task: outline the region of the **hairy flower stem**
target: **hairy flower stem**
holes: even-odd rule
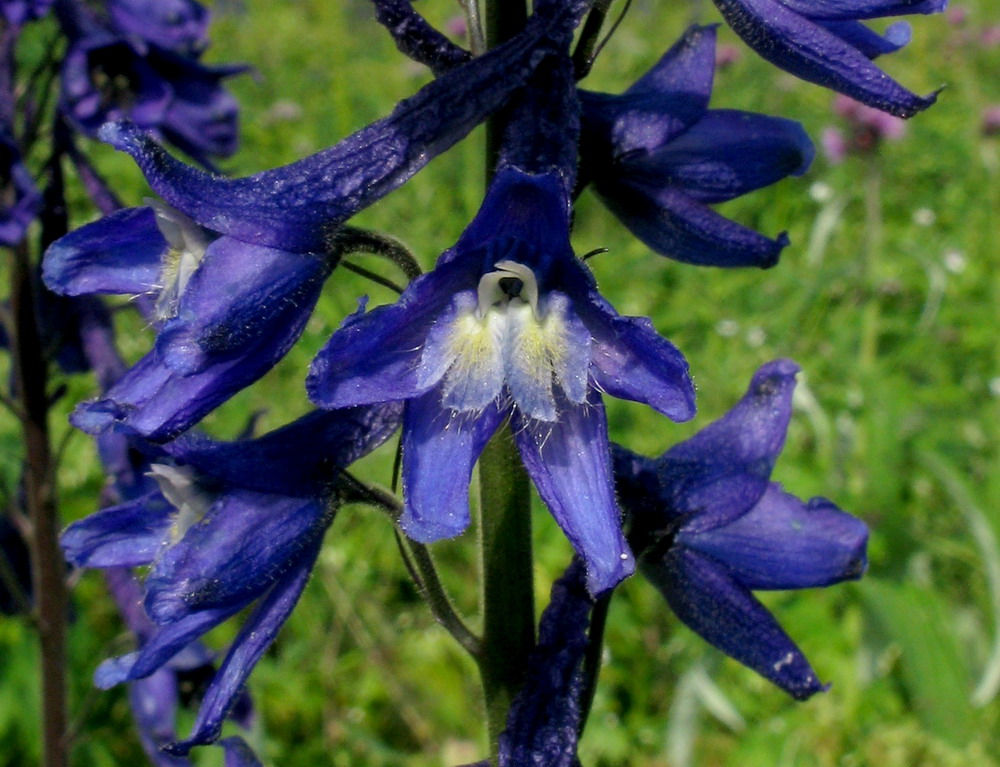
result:
[[[63,560],[58,544],[59,525],[55,491],[54,471],[48,429],[47,365],[38,328],[32,263],[26,246],[20,245],[12,251],[10,277],[12,361],[15,383],[23,412],[21,423],[25,450],[24,499],[31,525],[29,540],[33,590],[35,596],[40,647],[41,678],[43,767],[64,767],[68,762],[65,665],[67,600]]]
[[[523,683],[529,655],[534,646],[533,564],[531,543],[530,490],[529,482],[508,426],[500,430],[488,444],[479,461],[480,498],[479,537],[481,561],[481,608],[483,617],[482,650],[479,659],[480,674],[485,696],[492,763],[497,761],[499,735],[504,730],[510,705]]]
[[[510,705],[523,683],[529,655],[535,644],[534,622],[533,565],[530,510],[530,483],[507,424],[494,435],[479,459],[480,502],[479,507],[479,545],[481,569],[481,610],[483,621],[481,652],[478,659],[486,709],[491,764],[498,764],[499,737],[505,728]],[[493,48],[517,34],[527,22],[527,7],[524,0],[485,0],[483,17],[487,48]],[[507,115],[506,110],[502,110],[487,120],[485,157],[487,186],[494,175]]]

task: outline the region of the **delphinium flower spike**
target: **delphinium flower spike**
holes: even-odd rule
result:
[[[590,589],[596,594],[611,587],[632,572],[634,564],[620,529],[620,516],[611,481],[606,419],[600,393],[642,402],[679,421],[694,415],[694,394],[683,356],[644,319],[619,316],[597,291],[592,275],[573,253],[569,239],[570,192],[575,175],[578,108],[569,57],[562,52],[545,63],[512,112],[497,172],[478,214],[432,272],[415,280],[396,303],[350,317],[315,359],[306,386],[314,403],[330,408],[377,402],[405,401],[402,464],[405,508],[399,524],[414,541],[429,542],[457,535],[469,525],[468,491],[472,468],[491,435],[509,417],[521,456],[539,493],[586,564]]]
[[[773,240],[715,213],[707,204],[725,202],[788,176],[804,174],[814,155],[813,145],[799,122],[736,110],[708,110],[715,65],[716,28],[693,26],[654,67],[620,96],[582,91],[583,129],[581,150],[582,174],[613,213],[643,242],[657,252],[687,263],[717,266],[773,266],[789,239],[783,234]]]
[[[898,50],[910,40],[910,27],[902,22],[891,26],[883,37],[862,24],[860,20],[916,13],[925,14],[941,12],[949,0],[713,0],[724,18],[745,43],[768,61],[802,79],[830,88],[865,104],[901,117],[908,117],[934,104],[937,93],[922,98],[906,89],[871,62],[875,57]]]
[[[73,423],[94,434],[116,422],[156,442],[172,438],[273,367],[297,339],[337,258],[330,250],[338,228],[347,218],[401,185],[434,156],[448,148],[508,99],[527,79],[555,35],[573,27],[578,7],[561,5],[546,16],[535,16],[527,29],[508,43],[436,80],[399,105],[390,116],[363,129],[329,149],[288,166],[237,180],[214,177],[171,158],[133,123],[106,125],[101,135],[117,148],[129,152],[168,205],[124,210],[69,234],[49,249],[44,264],[45,283],[56,293],[78,295],[92,292],[154,294],[162,330],[153,349],[98,401],[80,406]]]
[[[639,559],[639,571],[659,589],[677,616],[710,643],[775,683],[795,698],[804,699],[825,688],[798,647],[750,591],[814,588],[860,577],[866,568],[867,526],[822,497],[803,502],[769,479],[785,440],[797,365],[788,360],[777,360],[758,369],[744,398],[723,417],[657,458],[644,458],[616,446],[615,471],[621,501],[627,515],[630,541]]]

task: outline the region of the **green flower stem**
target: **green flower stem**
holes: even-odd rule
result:
[[[410,539],[397,528],[394,532],[403,561],[435,618],[473,658],[478,660],[482,650],[481,641],[467,626],[455,608],[441,581],[429,549],[424,545]],[[367,503],[386,512],[396,524],[402,512],[402,505],[393,493],[381,487],[364,483],[345,471],[342,475],[341,498],[344,502]]]
[[[439,577],[429,548],[411,540],[396,530],[396,539],[405,563],[418,586],[434,617],[472,657],[478,660],[482,653],[482,641],[466,625],[452,603]]]
[[[533,565],[530,511],[531,498],[529,481],[518,452],[509,425],[505,425],[491,440],[479,459],[480,502],[479,507],[479,543],[481,570],[481,609],[483,624],[481,652],[478,659],[487,717],[491,764],[497,765],[499,736],[504,729],[511,703],[523,684],[528,657],[535,644],[534,623]],[[526,0],[484,0],[483,18],[487,48],[493,48],[514,36],[524,27],[528,16]],[[485,157],[487,185],[494,173],[507,117],[506,110],[502,110],[487,120]]]
[[[481,563],[481,606],[483,618],[482,652],[479,657],[479,666],[486,704],[491,758],[496,764],[499,735],[505,727],[510,705],[523,683],[528,657],[535,644],[534,624],[533,563],[531,541],[530,486],[509,426],[505,426],[490,441],[479,460],[480,501],[479,536]]]

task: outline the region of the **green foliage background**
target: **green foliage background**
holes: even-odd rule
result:
[[[1000,21],[992,0],[966,0],[964,24],[916,16],[912,45],[881,63],[921,94],[947,83],[937,106],[909,122],[905,137],[833,167],[820,155],[809,173],[721,207],[727,215],[772,235],[787,228],[794,243],[770,272],[699,269],[657,257],[628,235],[588,192],[579,201],[574,242],[578,252],[609,248],[590,263],[605,294],[622,313],[646,315],[685,352],[699,388],[699,415],[692,424],[672,425],[641,406],[609,401],[612,437],[642,451],[656,454],[722,414],[739,397],[758,364],[783,355],[802,364],[795,419],[775,477],[798,495],[826,495],[872,526],[870,574],[858,585],[764,597],[832,690],[801,705],[711,649],[674,619],[654,589],[637,578],[623,585],[611,608],[604,672],[580,753],[585,766],[779,765],[783,767],[997,765],[999,707],[989,683],[1000,662],[1000,374],[997,214],[1000,210],[1000,138],[980,134],[980,113],[1000,100],[1000,47],[981,44],[983,29]],[[476,669],[420,603],[397,554],[390,525],[374,511],[348,507],[339,515],[301,604],[249,682],[261,716],[249,738],[269,765],[447,766],[475,760],[484,750]],[[427,72],[397,54],[364,0],[216,1],[211,62],[246,60],[255,72],[230,82],[243,107],[243,150],[223,167],[238,175],[284,163],[324,147],[383,114],[429,79]],[[76,765],[142,765],[123,690],[94,691],[89,678],[100,658],[130,649],[98,576],[85,573],[75,591],[71,663]],[[406,242],[428,269],[474,215],[482,196],[481,135],[473,135],[355,223],[391,232]],[[209,431],[232,437],[252,412],[263,411],[260,428],[274,428],[308,409],[301,381],[311,357],[364,292],[376,303],[394,300],[390,291],[338,270],[300,344],[270,375],[209,418]],[[720,41],[743,55],[718,73],[713,105],[799,118],[816,141],[833,117],[830,92],[794,80],[756,58],[724,27]],[[711,3],[637,0],[585,84],[593,89],[619,92],[650,66],[690,21],[718,21]],[[0,621],[0,765],[30,765],[38,760],[35,652],[31,631],[14,619]],[[87,437],[69,432],[59,478],[67,521],[92,512],[102,477]],[[474,532],[434,547],[446,579],[465,614],[476,615]],[[538,604],[571,555],[568,545],[540,504],[535,513]],[[103,147],[93,147],[124,199],[134,205],[148,191],[131,162]],[[9,494],[15,486],[20,445],[12,424],[3,423],[0,468]],[[133,359],[148,349],[149,336],[123,312],[123,349]],[[380,482],[390,481],[392,445],[365,462]],[[442,24],[458,12],[446,0],[423,0],[420,10]],[[92,380],[70,380],[66,406],[93,393]],[[201,749],[198,764],[221,764],[218,749]],[[224,626],[210,640],[222,647],[233,631]]]

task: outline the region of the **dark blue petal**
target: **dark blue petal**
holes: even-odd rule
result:
[[[465,530],[469,523],[469,505],[468,496],[472,469],[481,452],[501,422],[502,413],[494,402],[480,413],[458,413],[442,407],[440,389],[433,389],[426,394],[408,401],[404,415],[402,446],[402,471],[405,506],[399,524],[411,539],[425,543],[456,536]]]
[[[912,33],[910,25],[905,22],[898,22],[888,27],[882,36],[859,22],[851,21],[819,21],[820,25],[858,50],[869,59],[897,51],[910,42]]]
[[[790,360],[777,360],[763,366],[756,372],[744,397],[725,415],[687,440],[671,448],[656,462],[663,500],[678,514],[691,516],[683,528],[690,533],[699,533],[725,524],[740,516],[754,506],[765,492],[773,466],[783,446],[792,410],[791,402],[798,366]]]
[[[292,302],[281,307],[270,325],[253,329],[254,340],[237,353],[215,360],[196,373],[182,376],[166,365],[154,348],[137,363],[98,401],[81,404],[71,417],[71,423],[87,433],[97,433],[116,423],[131,432],[139,434],[154,442],[166,441],[188,429],[219,405],[269,371],[292,347],[307,323],[311,312]],[[227,344],[232,339],[221,339]]]
[[[60,544],[67,560],[79,567],[132,567],[150,564],[169,541],[175,510],[157,490],[129,502],[102,510],[70,525],[61,535]]]
[[[230,648],[203,700],[193,729],[188,738],[165,748],[167,752],[176,755],[186,755],[193,746],[212,742],[218,738],[223,721],[253,668],[275,637],[295,606],[307,582],[319,551],[319,540],[313,546],[304,552],[298,562],[282,576],[245,622]]]
[[[163,668],[146,678],[134,681],[129,686],[129,698],[130,706],[142,746],[148,757],[155,767],[189,767],[191,763],[186,759],[177,758],[164,753],[159,748],[177,738],[174,723],[178,699],[178,689],[176,676],[172,671]]]
[[[143,130],[155,129],[161,124],[172,97],[172,90],[166,81],[132,42],[102,32],[82,39],[70,47],[63,61],[62,75],[61,110],[78,128],[88,135],[95,136],[105,122],[129,117]],[[127,83],[127,88],[119,88],[118,82]]]
[[[575,560],[560,579],[553,584],[550,602],[541,616],[538,644],[529,657],[525,684],[512,703],[505,731],[500,735],[499,752],[499,767],[574,767],[580,720],[580,699],[582,684],[581,664],[588,644],[587,632],[593,600],[585,585],[585,569],[579,560]]]
[[[704,266],[769,268],[777,262],[780,253],[789,241],[783,233],[773,240],[726,218],[678,190],[597,179],[595,189],[604,203],[635,236],[654,251],[685,263]]]
[[[580,105],[576,87],[572,62],[568,54],[550,57],[538,66],[527,87],[517,93],[507,108],[509,115],[501,144],[498,168],[513,167],[527,173],[558,175],[567,191],[559,197],[568,199],[568,194],[575,186],[580,125]]]
[[[319,540],[332,520],[335,509],[325,498],[295,498],[233,489],[223,494],[211,507],[203,520],[192,526],[180,541],[169,548],[156,562],[146,580],[146,612],[159,624],[175,622],[195,611],[224,607],[234,603],[245,603],[261,594]]]
[[[187,54],[193,54],[207,47],[207,30],[209,15],[207,9],[193,0],[108,0],[107,6],[115,26],[121,31],[172,50]]]
[[[820,25],[798,14],[776,0],[714,0],[721,13],[737,34],[762,57],[779,67],[805,80],[827,87],[851,97],[860,102],[900,117],[909,117],[933,104],[936,99],[936,93],[926,97],[920,97],[904,88],[870,62],[866,55]]]
[[[164,138],[200,162],[204,162],[206,155],[230,156],[236,151],[238,143],[238,125],[239,107],[236,99],[220,85],[223,79],[246,71],[248,67],[233,65],[218,67],[207,67],[189,58],[153,48],[147,58],[160,74],[171,83],[172,98],[159,127]]]
[[[399,50],[411,58],[428,66],[436,74],[441,74],[468,61],[471,57],[470,53],[456,45],[435,29],[421,16],[414,10],[410,0],[374,0],[376,19],[390,32]]]
[[[224,750],[224,767],[264,767],[252,750],[243,739],[237,736],[233,736],[219,740],[219,744]]]
[[[588,588],[594,596],[610,589],[634,571],[635,563],[621,529],[621,512],[616,501],[611,470],[606,415],[599,395],[592,390],[583,405],[573,405],[557,390],[558,421],[551,423],[525,419],[515,410],[512,427],[523,462],[541,497],[585,564]]]
[[[400,424],[402,411],[400,402],[327,411],[314,411],[286,426],[253,440],[218,442],[202,438],[183,436],[163,448],[176,459],[197,469],[198,473],[229,485],[255,491],[302,497],[327,494],[339,471],[387,440]]]
[[[714,74],[716,33],[715,26],[691,26],[655,66],[620,96],[580,92],[583,110],[584,162],[590,162],[598,159],[588,156],[591,150],[607,155],[605,162],[635,153],[652,151],[673,139],[701,118],[708,106]]]
[[[168,244],[158,229],[152,207],[124,209],[76,230],[54,242],[46,252],[43,264],[43,278],[48,288],[54,292],[72,296],[95,293],[142,294],[157,291],[163,258],[168,249]]]
[[[766,609],[749,591],[734,581],[721,565],[693,551],[681,547],[656,561],[640,560],[640,570],[663,595],[678,618],[711,644],[768,679],[798,700],[804,700],[825,689],[802,653]]]
[[[476,125],[506,102],[511,92],[524,85],[540,59],[539,48],[551,36],[575,24],[579,7],[559,5],[546,19],[536,14],[525,30],[509,42],[443,75],[403,102],[387,117],[361,130],[331,148],[293,164],[240,179],[226,179],[205,174],[170,157],[138,128],[128,122],[104,127],[101,139],[132,155],[159,196],[208,229],[260,244],[295,251],[323,251],[337,225],[405,182],[427,162],[465,136]]]
[[[157,339],[156,348],[162,361],[169,367],[182,375],[194,374],[235,355],[247,353],[279,327],[302,327],[312,313],[324,282],[332,267],[329,259],[319,255],[294,253],[255,245],[223,236],[208,246],[200,266],[191,278],[178,303],[176,317],[167,321]]]
[[[677,543],[696,550],[722,563],[730,572],[735,581],[750,589],[782,590],[827,586],[844,580],[860,578],[865,571],[868,530],[863,522],[842,511],[827,499],[815,498],[806,503],[783,491],[779,484],[771,483],[762,498],[750,511],[726,525],[699,534],[690,534],[683,530],[677,535]]]
[[[677,422],[690,419],[695,413],[694,388],[689,375],[687,362],[676,347],[658,334],[648,318],[620,316],[594,290],[584,320],[593,333],[591,374],[601,390],[615,397],[645,403]]]
[[[649,185],[679,187],[691,198],[703,203],[723,202],[774,183],[789,175],[804,174],[816,152],[800,122],[734,110],[710,110],[686,132],[654,152],[623,161],[619,172],[624,176]]]
[[[427,331],[459,290],[475,287],[478,274],[464,262],[441,267],[414,280],[395,304],[376,308],[367,314],[355,315],[335,333],[313,361],[305,384],[310,398],[319,407],[334,408],[404,399],[423,393],[432,384],[418,385],[419,362]]]
[[[522,263],[535,271],[541,291],[560,286],[547,284],[545,273],[553,261],[574,260],[569,238],[571,205],[565,179],[555,172],[532,174],[510,166],[500,169],[494,177],[479,211],[463,232],[457,243],[440,257],[435,271],[440,271],[443,265],[454,263],[453,269],[482,255],[484,261],[467,267],[474,267],[474,276],[466,277],[470,282],[466,287],[474,289],[482,272],[491,269],[496,262],[509,259]]]
[[[882,17],[913,14],[928,14],[943,11],[948,4],[948,0],[781,0],[782,4],[802,15],[813,19],[834,20],[868,19]]]
[[[146,677],[153,673],[205,633],[238,612],[247,605],[247,601],[222,608],[193,613],[179,621],[159,629],[139,651],[102,662],[95,672],[94,683],[99,689],[107,689],[122,682]]]

